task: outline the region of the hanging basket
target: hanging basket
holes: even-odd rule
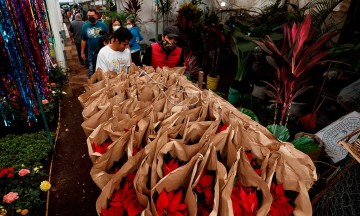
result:
[[[349,143],[349,141],[352,137],[357,136],[360,134],[360,128],[358,128],[352,132],[345,137],[341,140],[340,139],[339,144],[343,146],[360,164],[360,140],[358,137],[353,143]]]

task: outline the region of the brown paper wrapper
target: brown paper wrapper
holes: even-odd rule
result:
[[[140,166],[146,155],[144,155],[144,151],[141,151],[133,157],[128,160],[117,173],[113,175],[111,179],[103,188],[101,193],[98,198],[96,202],[96,210],[99,215],[101,213],[101,209],[103,209],[107,207],[107,203],[111,196],[114,191],[120,188],[120,181],[130,173],[136,173],[136,172]],[[146,205],[142,207],[146,208]]]
[[[247,187],[255,187],[261,190],[263,197],[263,201],[261,205],[259,202],[259,207],[257,211],[257,215],[267,215],[270,209],[272,200],[272,196],[268,187],[265,181],[255,172],[251,166],[250,162],[248,161],[247,157],[243,148],[241,148],[237,153],[237,159],[234,164],[231,168],[227,177],[225,186],[222,190],[221,199],[221,206],[220,210],[223,215],[227,215],[232,216],[234,215],[233,210],[231,196],[233,188],[235,177],[236,177],[240,180],[241,184]]]
[[[186,164],[170,173],[159,181],[151,190],[151,210],[153,215],[156,216],[158,215],[156,211],[156,201],[154,198],[155,193],[159,194],[164,188],[167,192],[176,190],[182,188],[185,194],[189,186],[190,188],[190,183],[196,171],[197,164],[202,160],[203,156],[201,154],[197,154],[192,157],[190,161]],[[197,204],[192,201],[189,196],[185,196],[185,201],[184,201],[187,205],[188,213],[190,209],[195,209]],[[193,216],[191,213],[189,216]]]
[[[295,172],[300,170],[293,170],[293,168],[289,166],[288,162],[285,155],[280,152],[274,152],[269,158],[268,165],[266,171],[266,183],[268,184],[268,188],[270,188],[274,177],[276,178],[278,184],[282,183],[285,190],[295,191],[299,193],[295,200],[295,208],[293,214],[296,215],[312,215],[312,208],[311,203],[306,186],[310,184],[307,182],[306,175],[302,176],[298,176]],[[301,170],[301,167],[297,168]]]
[[[130,131],[126,132],[122,137],[115,141],[113,146],[104,154],[98,157],[93,166],[90,172],[90,174],[93,180],[97,186],[101,189],[109,182],[111,178],[114,174],[111,174],[107,172],[112,166],[113,166],[114,162],[119,161],[123,156],[127,157],[126,150],[127,144],[129,140],[131,135]]]

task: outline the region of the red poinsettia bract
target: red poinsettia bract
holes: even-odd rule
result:
[[[187,216],[187,206],[186,204],[182,202],[183,196],[182,190],[174,191],[167,192],[163,189],[159,195],[159,196],[156,202],[156,209],[158,216]]]
[[[293,211],[294,211],[294,207],[289,203],[290,200],[287,196],[286,198],[285,192],[283,186],[283,184],[277,184],[277,185],[273,182],[272,182],[270,190],[271,194],[272,194],[273,200],[270,210],[270,215],[275,216],[285,216],[292,215]]]
[[[213,181],[214,177],[211,175],[207,174],[203,171],[200,178],[198,183],[195,188],[195,192],[196,192],[198,196],[197,211],[197,215],[201,215],[201,216],[205,215],[209,215],[211,213],[213,206],[214,194],[214,190]],[[205,201],[200,201],[200,200],[203,196],[204,197]]]
[[[133,183],[135,176],[134,174],[129,174],[126,178],[124,185],[115,192],[113,194],[109,203],[110,208],[106,209],[102,209],[101,212],[102,216],[119,216],[123,215],[134,216],[140,215],[141,213],[144,209],[140,204],[137,199],[134,188]]]
[[[260,167],[257,163],[257,162],[256,158],[253,158],[253,153],[251,151],[247,151],[245,152],[247,156],[247,157],[250,162],[250,163],[254,170],[258,175],[261,175],[261,171]]]
[[[108,147],[112,144],[112,140],[110,139],[109,139],[104,142],[105,143],[99,144],[93,143],[92,146],[94,152],[98,152],[98,153],[102,154],[106,153]]]
[[[224,131],[228,128],[228,125],[225,124],[221,126],[220,125],[216,133],[218,133]]]
[[[171,172],[179,167],[178,161],[174,159],[171,160],[167,163],[164,162],[164,168],[163,166],[164,172],[164,176],[168,175]]]
[[[234,215],[239,216],[249,216],[256,215],[258,207],[258,199],[256,193],[256,188],[254,187],[245,187],[241,185],[240,181],[237,181],[233,188],[231,196]]]

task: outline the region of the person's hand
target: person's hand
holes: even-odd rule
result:
[[[86,58],[85,53],[81,53],[81,57],[85,62]]]

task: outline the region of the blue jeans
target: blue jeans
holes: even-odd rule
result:
[[[89,70],[88,72],[89,78],[94,74],[93,65],[92,58],[92,54],[93,53],[89,52],[88,51],[87,60],[89,66]]]

